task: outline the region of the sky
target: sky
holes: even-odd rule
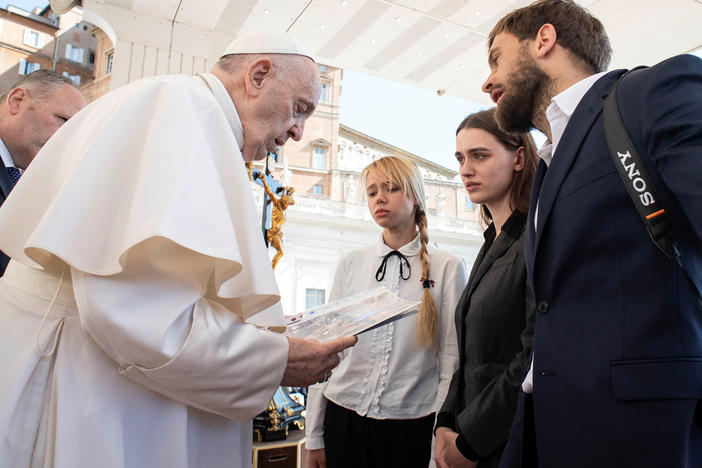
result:
[[[463,118],[472,113],[487,107],[486,106],[449,95],[438,96],[435,91],[427,90],[348,70],[344,70],[339,108],[340,122],[356,130],[451,169],[458,170],[455,158],[455,131]]]
[[[9,1],[0,1],[0,7],[4,8],[6,9],[8,5],[12,5],[18,7],[27,11],[31,11],[38,6],[42,8],[48,5],[49,3],[48,1],[28,0],[13,0]]]

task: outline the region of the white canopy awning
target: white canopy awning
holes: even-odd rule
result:
[[[529,0],[127,0],[83,0],[86,19],[105,29],[116,45],[112,87],[157,73],[190,73],[204,70],[212,64],[231,39],[242,31],[265,28],[289,30],[317,56],[319,62],[366,73],[480,102],[489,100],[479,89],[488,72],[485,40],[488,33],[497,20],[508,11],[529,4]],[[702,46],[702,0],[581,0],[582,4],[603,22],[608,32],[614,51],[611,68],[630,67],[642,64],[652,64],[670,56],[691,51]],[[51,0],[52,7],[58,12],[75,4],[77,0]]]

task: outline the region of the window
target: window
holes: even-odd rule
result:
[[[309,309],[317,306],[325,304],[325,290],[323,289],[306,288],[305,293],[305,309]]]
[[[23,43],[32,47],[40,48],[43,45],[41,40],[41,36],[39,32],[29,29],[25,29],[24,34]]]
[[[312,168],[319,169],[326,169],[326,148],[320,147],[314,147],[313,153],[312,164]]]
[[[81,76],[79,75],[72,75],[65,71],[63,72],[63,76],[64,76],[70,79],[72,79],[71,80],[75,86],[79,86],[81,82]]]
[[[326,83],[322,83],[321,88],[320,102],[330,102],[330,91],[331,87],[330,85]]]
[[[75,47],[71,44],[67,44],[66,49],[66,58],[76,62],[83,63],[84,53],[84,49]]]
[[[319,68],[320,72],[327,72],[327,68],[326,65],[321,65],[320,63]]]
[[[107,54],[106,61],[106,74],[110,74],[112,70],[112,67],[114,54],[115,53],[111,52]]]
[[[322,195],[323,193],[323,186],[321,185],[313,185],[313,193],[317,195]]]
[[[89,62],[90,64],[94,64],[95,62],[95,53],[94,51],[90,51],[89,54]]]
[[[467,195],[465,195],[465,210],[469,211],[473,211],[475,208],[475,206],[470,199],[471,198]]]
[[[40,69],[40,65],[39,63],[29,62],[27,60],[23,59],[21,60],[20,60],[18,73],[21,75],[25,75]]]

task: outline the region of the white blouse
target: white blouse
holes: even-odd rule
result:
[[[359,335],[357,345],[345,351],[341,364],[334,370],[329,382],[309,387],[306,417],[307,449],[323,448],[323,423],[326,406],[326,398],[363,416],[376,419],[413,419],[422,417],[438,410],[442,404],[459,359],[454,318],[455,308],[467,280],[465,265],[460,257],[445,251],[429,247],[430,275],[435,285],[431,290],[439,312],[439,330],[436,350],[430,351],[417,345],[415,339],[418,315],[416,314]],[[376,281],[376,273],[385,255],[393,250],[383,242],[381,235],[377,244],[347,253],[339,260],[330,296],[330,301],[383,285],[401,298],[420,301],[423,290],[420,280],[422,273],[421,259],[418,254],[421,246],[419,236],[398,250],[410,261],[411,273],[407,280],[401,279],[400,257],[394,256],[388,258],[384,279]],[[404,277],[409,274],[404,264]]]

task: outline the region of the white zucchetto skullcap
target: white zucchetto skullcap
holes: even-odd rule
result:
[[[233,41],[228,46],[221,56],[232,54],[288,54],[299,55],[308,57],[314,61],[312,55],[297,40],[287,33],[268,30],[258,30],[246,32],[240,35]]]

